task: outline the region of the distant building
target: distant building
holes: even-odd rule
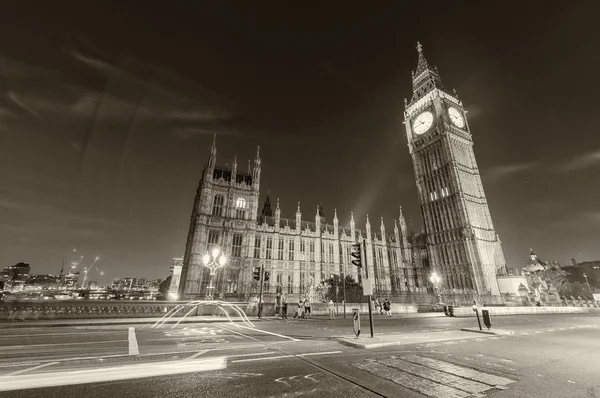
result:
[[[26,282],[26,287],[31,290],[42,289],[55,289],[59,287],[60,283],[60,279],[61,279],[59,275],[47,274],[36,274],[29,276]]]
[[[78,280],[80,275],[80,271],[75,271],[73,267],[72,267],[69,272],[69,273],[63,276],[62,284],[64,288],[71,289],[76,289],[78,286]]]
[[[94,281],[89,281],[87,284],[87,288],[90,290],[97,290],[99,289],[99,285],[98,282]]]
[[[0,281],[3,282],[4,290],[9,291],[18,291],[22,290],[26,282],[29,277],[29,273],[31,268],[29,263],[21,262],[14,265],[5,267],[0,274]]]

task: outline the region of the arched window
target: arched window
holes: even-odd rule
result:
[[[246,199],[241,197],[238,197],[236,201],[236,218],[241,219],[245,219]]]
[[[237,199],[236,204],[236,208],[239,209],[245,209],[246,207],[246,199],[241,197]]]
[[[224,201],[224,197],[221,195],[215,195],[213,202],[212,215],[217,216],[222,216],[223,207]]]

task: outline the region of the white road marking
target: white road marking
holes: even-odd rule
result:
[[[190,356],[186,358],[186,360],[190,360],[202,355],[211,350],[201,350]]]
[[[565,330],[565,328],[561,328],[559,329],[560,331]]]
[[[6,376],[0,376],[0,391],[7,391],[81,384],[125,380],[195,372],[216,370],[227,368],[225,357],[216,357],[209,359],[185,361],[177,361],[156,363],[134,364],[116,367],[46,373],[36,374],[34,378],[30,375]]]
[[[527,335],[530,333],[521,333],[521,335]]]
[[[247,359],[235,360],[231,361],[232,363],[239,362],[247,362],[265,360],[279,359],[286,358],[298,357],[311,356],[319,355],[338,354],[343,352],[341,351],[333,351],[331,352],[323,352],[307,353],[295,355],[284,355],[271,357],[261,358],[251,358]]]
[[[568,384],[569,383],[575,384],[575,382],[570,380],[567,380]]]
[[[12,376],[31,371],[39,369],[45,367],[57,364],[59,364],[59,362],[50,362],[48,363],[42,364],[35,366],[31,368],[23,369],[8,373],[4,376]]]
[[[552,329],[548,329],[550,330],[547,330],[547,332],[553,332],[556,330]]]
[[[514,363],[514,361],[507,359],[500,359],[500,360],[505,362]]]
[[[234,324],[236,327],[241,328],[249,329],[255,331],[263,333],[272,335],[283,338],[288,339],[292,341],[302,341],[298,339],[272,332],[270,332],[258,329],[252,328],[246,326]]]
[[[305,375],[304,378],[307,379],[308,379],[316,383],[317,383],[319,382],[310,376],[317,375],[315,374],[307,374],[309,375]]]
[[[98,344],[111,343],[121,342],[125,342],[128,340],[109,340],[105,341],[99,341],[81,342],[59,343],[36,344],[30,345],[6,346],[2,346],[3,350],[9,349],[33,347],[53,346],[76,345]]]
[[[79,335],[86,334],[84,335],[97,334],[113,334],[117,333],[116,331],[112,331],[112,332],[107,331],[105,332],[79,332],[57,333],[52,333],[36,334],[14,335],[8,335],[0,336],[0,338],[26,337],[30,338],[34,338],[40,336],[53,336],[58,337],[66,335]]]
[[[536,331],[535,334],[543,333],[542,332],[542,331]]]
[[[128,335],[129,349],[129,355],[139,355],[139,349],[135,332],[135,328],[133,327],[129,327]]]
[[[234,331],[224,327],[225,326],[221,326],[219,327],[223,329],[221,330],[226,330],[232,333],[243,336],[244,337],[258,342],[262,343],[260,340],[236,331]]]
[[[330,354],[338,354],[343,352],[341,351],[333,351],[329,352],[324,352],[308,353],[296,355],[300,357],[305,356],[321,355]]]
[[[246,362],[264,360],[268,360],[285,358],[289,358],[296,357],[293,355],[285,355],[281,356],[272,357],[264,358],[252,358],[248,359],[236,360],[230,361],[233,363],[242,362]]]

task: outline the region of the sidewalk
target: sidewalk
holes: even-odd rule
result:
[[[356,348],[371,349],[392,346],[396,346],[421,343],[428,343],[455,340],[464,340],[476,338],[480,338],[481,334],[468,331],[457,331],[459,330],[436,332],[426,332],[398,333],[382,335],[376,335],[371,339],[368,329],[362,330],[359,338],[352,336],[331,336],[342,344]]]
[[[99,319],[69,319],[41,320],[37,321],[33,320],[18,321],[0,320],[0,329],[11,328],[36,327],[50,327],[91,326],[96,325],[100,326],[117,325],[126,325],[133,324],[144,325],[146,324],[151,325],[161,320],[163,318],[103,318]],[[209,316],[189,316],[180,321],[180,318],[171,318],[164,323],[167,324],[174,324],[178,322],[181,324],[194,323],[208,323],[237,321],[242,322],[242,318],[238,317],[233,317],[229,318],[225,317]],[[278,319],[278,317],[263,317],[260,319],[249,317],[250,322],[260,322],[266,320]]]

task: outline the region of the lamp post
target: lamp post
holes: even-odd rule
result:
[[[439,290],[438,285],[440,281],[440,277],[438,276],[436,272],[433,272],[430,277],[430,280],[434,286],[434,288],[437,300],[438,300],[438,304],[441,304],[441,297],[439,293]]]
[[[209,254],[208,250],[202,258],[202,261],[205,266],[209,268],[210,272],[209,286],[207,289],[207,298],[213,299],[212,291],[213,287],[212,285],[214,275],[217,269],[224,266],[227,262],[227,258],[223,252],[217,247],[214,247]]]

